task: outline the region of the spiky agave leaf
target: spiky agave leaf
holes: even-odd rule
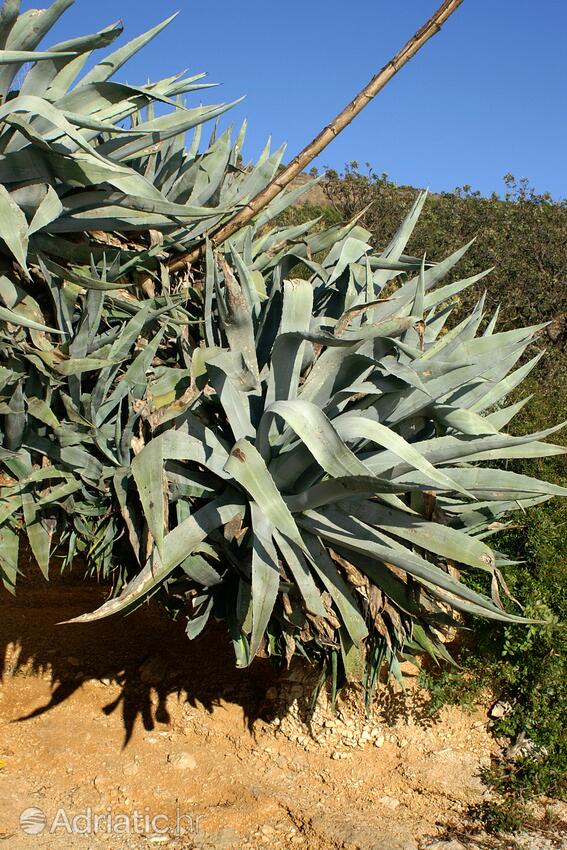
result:
[[[341,232],[305,234],[304,260],[314,274],[310,281],[284,277],[299,258],[296,245],[283,250],[275,263],[266,257],[266,237],[251,230],[217,256],[208,250],[205,286],[206,345],[192,352],[191,389],[183,406],[154,411],[151,436],[130,467],[127,491],[139,500],[152,545],[136,553],[142,568],[117,596],[78,620],[88,621],[132,608],[157,591],[166,604],[189,612],[188,634],[197,635],[213,611],[229,620],[239,665],[248,664],[263,645],[287,654],[296,645],[340,650],[346,667],[351,667],[353,653],[373,653],[378,638],[394,672],[402,647],[446,655],[436,633],[456,611],[509,622],[526,622],[503,608],[499,594],[501,557],[483,539],[497,517],[551,495],[567,495],[566,489],[481,463],[485,461],[560,453],[565,449],[543,441],[561,426],[516,438],[503,429],[515,412],[496,408],[539,358],[514,368],[541,329],[537,327],[497,333],[491,322],[482,334],[482,299],[467,319],[446,332],[446,301],[481,277],[441,284],[465,251],[429,267],[402,254],[423,201],[421,196],[386,252],[376,257],[368,243],[368,234],[354,222]],[[475,591],[455,575],[453,564],[463,573],[480,569],[492,577],[492,598]],[[315,263],[309,245],[327,253]]]

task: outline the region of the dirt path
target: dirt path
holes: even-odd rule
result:
[[[57,622],[95,606],[101,589],[60,584],[47,587],[22,585],[16,600],[1,595],[0,660],[5,659],[0,704],[0,846],[15,850],[90,850],[152,847],[246,850],[293,848],[308,850],[418,850],[428,847],[451,847],[438,838],[450,827],[464,826],[468,807],[482,801],[487,793],[479,778],[479,769],[488,763],[495,745],[486,728],[486,714],[466,715],[456,709],[446,710],[433,722],[425,716],[422,694],[414,687],[407,701],[386,692],[371,721],[365,724],[355,699],[345,698],[337,717],[320,705],[307,728],[302,711],[309,694],[302,670],[278,676],[267,662],[259,662],[249,671],[236,671],[222,627],[211,637],[188,643],[181,629],[148,606],[129,617],[88,626],[56,626]],[[22,826],[19,815],[32,808]]]

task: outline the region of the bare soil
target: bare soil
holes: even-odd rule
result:
[[[498,748],[487,728],[486,711],[469,714],[450,707],[433,719],[428,716],[426,695],[415,685],[415,670],[407,668],[408,695],[383,688],[371,718],[365,719],[357,692],[346,693],[335,715],[322,698],[311,712],[312,673],[301,666],[277,673],[269,662],[258,661],[248,671],[236,671],[225,629],[220,625],[193,643],[186,640],[181,623],[173,623],[150,604],[126,618],[116,618],[89,625],[56,625],[62,621],[97,606],[107,593],[95,584],[22,582],[16,598],[0,593],[0,847],[12,850],[100,850],[124,850],[163,845],[174,850],[261,850],[287,848],[310,850],[459,850],[463,847],[487,850],[497,844],[472,829],[467,812],[489,795],[479,776]],[[540,836],[523,845],[535,850],[560,847],[559,836]],[[36,814],[20,822],[22,811],[32,808]]]

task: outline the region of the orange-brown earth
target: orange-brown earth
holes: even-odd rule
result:
[[[221,625],[191,644],[185,637],[181,623],[173,623],[151,605],[129,616],[87,625],[56,625],[61,621],[96,606],[106,593],[101,587],[64,582],[46,583],[23,581],[15,598],[0,594],[0,662],[3,666],[0,702],[0,847],[21,850],[73,848],[119,850],[163,845],[167,848],[233,850],[296,848],[300,850],[402,850],[488,848],[497,844],[472,829],[466,813],[490,794],[478,776],[497,748],[488,730],[485,710],[470,715],[451,707],[432,720],[426,712],[426,697],[408,670],[408,696],[383,688],[370,719],[365,719],[355,692],[342,697],[336,716],[322,700],[309,715],[310,681],[301,667],[277,674],[268,662],[257,661],[249,671],[235,671],[231,648]],[[523,845],[533,850],[559,847],[559,835],[541,836]],[[25,809],[37,809],[35,815],[19,823]],[[44,830],[34,835],[29,830],[45,822]]]

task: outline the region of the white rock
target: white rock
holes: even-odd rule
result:
[[[400,804],[399,800],[388,795],[381,797],[378,802],[385,806],[391,809],[396,809]]]
[[[139,771],[139,765],[135,762],[130,762],[124,766],[123,771],[124,775],[136,775]]]
[[[187,752],[180,752],[168,755],[168,762],[177,769],[182,770],[194,770],[197,766],[196,760],[192,754]]]
[[[494,719],[498,719],[510,713],[512,709],[512,705],[508,702],[504,701],[497,701],[491,708],[488,713],[490,717]]]

